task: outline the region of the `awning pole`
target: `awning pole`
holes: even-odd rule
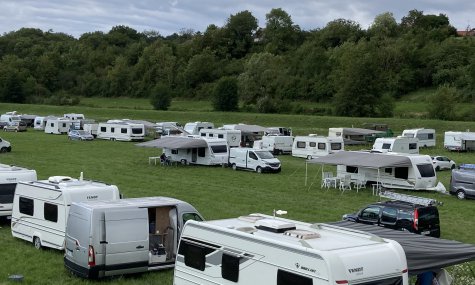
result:
[[[306,160],[306,165],[305,180],[305,186],[307,186],[307,182],[308,168],[308,164]]]

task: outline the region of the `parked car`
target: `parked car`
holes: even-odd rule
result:
[[[68,139],[71,140],[92,140],[94,139],[93,135],[86,131],[82,130],[70,130],[68,133]]]
[[[438,171],[444,169],[455,169],[456,165],[456,163],[452,160],[449,158],[445,156],[434,156],[430,158],[432,158],[432,162],[435,170]]]
[[[18,132],[25,131],[27,130],[27,126],[25,122],[19,121],[21,122],[13,122],[9,123],[3,127],[4,131],[13,131]]]
[[[378,225],[397,230],[401,230],[434,237],[440,237],[440,228],[439,213],[437,207],[432,205],[426,206],[404,201],[391,200],[389,201],[379,202],[371,204],[363,208],[356,213],[352,214],[345,214],[342,219],[344,220],[361,223]]]
[[[468,198],[475,198],[475,168],[468,166],[472,165],[461,165],[459,169],[453,169],[451,174],[450,185],[450,191],[449,189],[450,194],[455,195],[457,198],[462,200]]]

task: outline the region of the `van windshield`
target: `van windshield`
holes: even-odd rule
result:
[[[227,146],[225,145],[213,145],[215,146],[211,146],[211,149],[213,153],[227,153]]]
[[[259,152],[255,152],[258,157],[262,159],[273,159],[274,157],[270,152],[266,151],[257,151]]]
[[[433,168],[432,164],[418,164],[417,167],[421,175],[421,177],[426,177],[424,178],[433,177],[435,176],[434,166]]]
[[[141,134],[143,133],[143,129],[141,128],[132,128],[132,134]]]

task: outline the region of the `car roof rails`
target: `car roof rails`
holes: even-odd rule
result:
[[[442,205],[443,203],[438,201],[434,199],[421,197],[410,195],[397,193],[390,191],[384,191],[379,194],[380,198],[385,198],[400,201],[407,202],[420,205],[427,206],[433,206]]]

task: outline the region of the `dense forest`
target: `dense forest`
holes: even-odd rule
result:
[[[403,95],[422,88],[433,88],[437,90],[433,103],[433,117],[452,120],[453,110],[446,109],[456,102],[463,103],[475,102],[475,37],[459,37],[446,15],[425,15],[422,11],[412,10],[398,22],[390,12],[376,16],[372,25],[366,31],[356,22],[345,19],[337,19],[328,23],[325,27],[307,31],[294,24],[290,15],[282,9],[272,9],[266,16],[265,26],[259,28],[257,19],[247,10],[230,16],[222,27],[211,25],[203,32],[183,30],[167,37],[162,36],[156,31],[139,32],[127,26],[115,26],[108,33],[96,32],[82,34],[78,39],[66,34],[27,28],[3,34],[0,38],[0,102],[48,104],[76,104],[81,96],[108,97],[124,96],[131,97],[149,97],[156,109],[166,109],[172,97],[212,100],[216,110],[234,111],[238,109],[238,101],[241,109],[272,113],[316,113],[329,111],[309,109],[305,105],[292,102],[324,102],[334,104],[333,114],[348,116],[392,116],[394,101]]]

